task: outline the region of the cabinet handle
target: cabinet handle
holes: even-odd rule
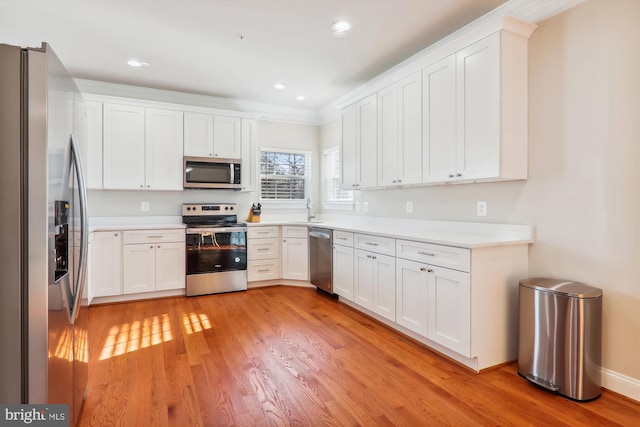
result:
[[[426,272],[428,270],[424,267],[420,267],[420,271],[422,272]]]
[[[401,183],[402,181],[403,180],[399,179],[398,178],[397,183]]]
[[[162,235],[152,235],[148,236],[148,238],[161,238],[165,236]]]
[[[257,273],[262,273],[269,272],[269,269],[261,269],[257,270],[259,272]]]
[[[213,153],[209,153],[209,157],[213,157]]]
[[[287,240],[283,239],[283,242],[286,243],[286,241]]]
[[[157,245],[157,248],[161,248],[161,246],[159,245]]]
[[[114,233],[114,237],[118,237],[118,233]]]
[[[269,232],[267,231],[261,231],[257,232],[257,234],[269,234]]]
[[[427,269],[428,274],[429,273],[433,273],[433,269]]]
[[[378,246],[378,243],[372,242],[365,242],[366,245],[374,246]]]
[[[456,175],[457,177],[461,177],[462,175],[462,173],[457,173]]]
[[[453,178],[454,176],[454,174],[449,174],[449,176],[448,174],[449,178]]]
[[[336,239],[341,240],[347,240],[347,238],[345,237],[336,237]]]
[[[144,188],[144,185],[142,184],[141,183],[140,188]]]
[[[257,250],[258,252],[267,251],[270,249],[268,248],[258,248]]]
[[[397,180],[392,180],[392,183],[396,183],[399,181]]]
[[[423,252],[419,251],[418,254],[426,256],[435,256],[437,255],[433,253]]]
[[[147,188],[150,188],[150,185],[147,185]]]
[[[370,257],[375,260],[378,258],[375,256]]]
[[[151,245],[150,248],[153,249],[154,247],[155,246]]]
[[[367,258],[370,259],[371,259],[371,255],[367,255]]]

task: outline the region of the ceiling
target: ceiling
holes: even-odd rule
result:
[[[74,78],[94,80],[207,95],[279,106],[316,110],[322,108],[400,62],[504,3],[505,0],[83,0],[0,0],[0,43],[39,47],[42,41],[49,42]],[[333,38],[330,25],[337,20],[347,20],[354,26],[344,38]],[[150,63],[150,67],[132,68],[126,63],[133,58]],[[287,84],[285,91],[273,89],[276,82]],[[297,101],[296,96],[306,96],[305,101]]]

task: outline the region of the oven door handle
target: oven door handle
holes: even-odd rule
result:
[[[186,228],[186,234],[192,234],[211,233],[216,234],[220,233],[237,232],[246,232],[248,228],[244,227],[215,227],[211,228]]]

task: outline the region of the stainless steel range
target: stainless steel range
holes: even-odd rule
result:
[[[182,218],[187,227],[186,234],[186,296],[192,296],[246,290],[247,286],[247,229],[246,224],[237,222],[237,204],[205,204],[189,203],[182,206]]]

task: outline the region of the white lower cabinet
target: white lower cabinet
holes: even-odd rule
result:
[[[402,326],[425,337],[428,335],[428,282],[429,278],[428,267],[420,263],[403,259],[396,259],[396,322]]]
[[[332,257],[333,264],[332,273],[332,278],[333,292],[342,298],[353,302],[354,296],[354,260],[353,237],[353,233],[338,231],[333,231],[333,239],[334,243]]]
[[[390,320],[395,321],[395,259],[391,256],[379,254],[358,249],[354,250],[354,261],[355,265],[354,274],[354,302]]]
[[[99,297],[119,295],[122,293],[122,232],[118,231],[99,231],[93,233],[92,248],[90,255],[92,259],[91,264],[91,277],[90,281],[91,291],[90,293],[91,297]]]
[[[302,227],[298,226],[282,226],[282,279],[309,281],[309,258],[308,229],[306,226]]]
[[[249,282],[279,279],[281,277],[280,240],[280,226],[258,226],[256,227],[249,227],[247,231],[247,257],[248,261],[247,274]]]
[[[160,230],[124,231],[123,250],[123,293],[127,294],[185,288],[185,238],[184,229],[178,230]]]
[[[471,330],[470,277],[469,273],[439,267],[429,266],[428,271],[428,304],[427,308],[428,318],[428,338],[466,357],[471,357],[470,351],[471,345]]]

